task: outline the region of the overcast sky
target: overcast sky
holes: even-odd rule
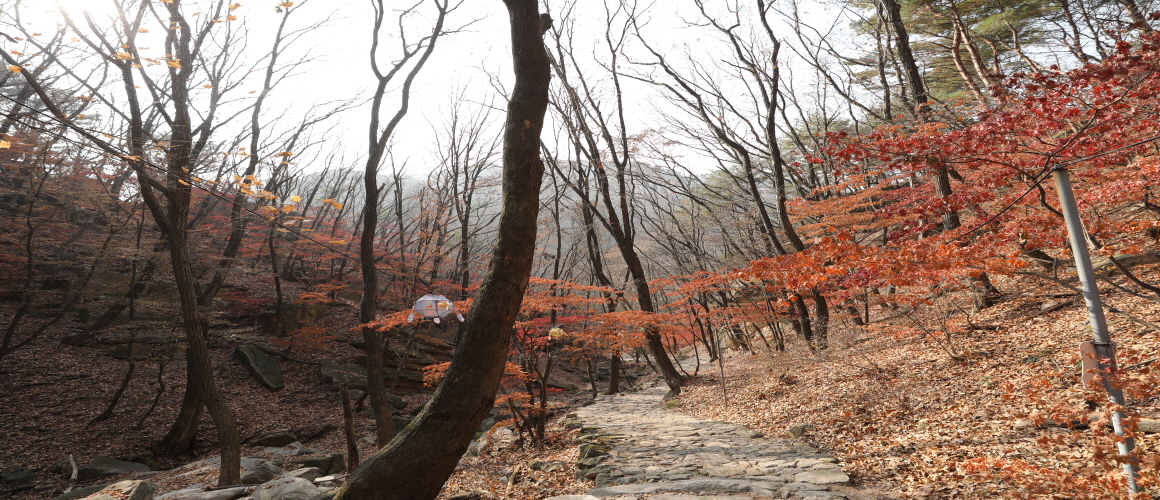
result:
[[[447,27],[463,29],[440,40],[432,57],[416,81],[410,111],[396,134],[397,157],[407,160],[412,177],[425,177],[426,167],[433,166],[434,129],[439,129],[455,92],[461,89],[470,101],[503,107],[503,97],[494,90],[489,75],[496,75],[506,89],[512,82],[507,12],[502,0],[467,0],[447,19]],[[368,65],[373,15],[369,0],[300,0],[294,3],[290,29],[301,28],[328,17],[331,21],[303,36],[283,58],[286,62],[308,51],[314,59],[298,75],[278,85],[268,98],[269,110],[283,112],[287,120],[296,121],[303,112],[316,104],[340,98],[368,97],[375,80]],[[685,21],[696,13],[690,0],[659,1],[647,8],[647,35],[661,51],[698,50],[712,42],[712,38],[702,39],[706,32],[687,27]],[[353,159],[367,149],[369,110],[366,106],[349,111],[316,131],[330,143],[341,141],[347,157]],[[256,54],[267,50],[281,16],[275,7],[284,0],[239,1],[243,4],[234,13],[252,29],[250,50]],[[577,9],[577,51],[600,51],[604,9],[597,0],[581,0]],[[625,91],[629,101],[628,126],[630,133],[658,125],[652,89],[626,80]],[[57,23],[54,2],[47,0],[24,1],[26,20],[45,29]],[[61,6],[72,11],[88,9],[98,18],[109,16],[105,0],[60,0]],[[431,25],[430,8],[408,21],[414,36]],[[396,39],[384,39],[381,61],[388,62],[399,52]],[[210,0],[185,0],[188,13],[211,4]],[[836,9],[813,2],[819,14],[834,16]],[[383,107],[387,116],[397,108],[398,99],[389,99]],[[389,0],[387,5],[400,6],[412,3]],[[494,113],[497,127],[502,125],[502,113]],[[394,32],[394,16],[387,16],[392,28],[384,33]],[[561,8],[561,1],[550,1],[549,7]]]

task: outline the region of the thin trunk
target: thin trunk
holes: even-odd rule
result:
[[[538,155],[544,115],[548,104],[549,62],[543,47],[540,15],[537,0],[505,0],[511,18],[513,54],[516,78],[509,103],[504,135],[503,206],[499,219],[498,238],[487,273],[462,328],[462,336],[443,381],[420,413],[400,436],[371,457],[352,473],[336,496],[336,500],[430,500],[436,498],[473,438],[478,426],[493,405],[506,362],[513,324],[523,299],[535,254],[539,197],[544,166]]]

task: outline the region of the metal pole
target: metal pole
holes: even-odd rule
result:
[[[1099,293],[1088,251],[1084,228],[1078,211],[1067,169],[1059,167],[1052,171],[1067,229],[1069,240],[1088,313],[1093,336],[1092,340],[1100,370],[1102,383],[1111,401],[1122,409],[1125,404],[1123,393],[1113,385],[1117,370],[1113,344],[1110,339]],[[1123,468],[1128,477],[1128,487],[1131,494],[1138,493],[1138,460],[1133,455],[1134,439],[1124,435],[1122,424],[1125,415],[1120,409],[1112,413],[1112,421],[1114,432],[1119,438],[1117,445],[1121,456],[1127,458],[1123,464]]]

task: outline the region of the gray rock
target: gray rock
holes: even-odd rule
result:
[[[807,424],[801,424],[789,428],[786,433],[789,437],[794,439],[798,438],[806,432],[815,428],[813,425]]]
[[[268,461],[260,459],[245,457],[241,457],[241,478],[242,484],[258,484],[267,482],[284,473],[282,469]]]
[[[237,487],[217,490],[205,491],[200,488],[181,490],[173,492],[154,498],[154,500],[235,500],[245,496],[255,488],[251,487]]]
[[[234,355],[263,386],[272,391],[277,391],[285,387],[279,363],[277,358],[258,347],[251,344],[241,344],[234,351]],[[270,446],[282,446],[280,445],[266,445]]]
[[[396,434],[400,432],[406,428],[410,424],[412,419],[396,415],[392,416],[392,420],[395,430]]]
[[[580,446],[580,453],[579,457],[582,459],[604,456],[608,456],[611,452],[607,447],[594,444],[585,444]]]
[[[340,365],[329,359],[324,358],[320,360],[320,375],[323,382],[338,386],[344,383],[351,389],[357,389],[365,391],[367,387],[366,368],[355,364],[350,364]]]
[[[802,491],[794,494],[792,498],[803,500],[843,500],[847,499],[846,495],[840,493],[828,491]]]
[[[128,480],[119,482],[109,485],[102,489],[86,497],[80,497],[88,500],[150,500],[158,487],[157,485],[146,481],[138,480]]]
[[[101,490],[114,483],[105,483],[77,489],[53,498],[52,500],[69,500],[81,498],[88,496]]]
[[[289,432],[280,432],[264,436],[257,440],[256,444],[260,446],[275,447],[283,447],[288,445],[297,441],[297,437],[293,434]]]
[[[316,478],[312,481],[317,485],[321,487],[325,486],[330,487],[339,486],[344,483],[344,481],[347,476],[346,474],[333,474]]]
[[[691,493],[705,495],[732,494],[739,493],[773,497],[781,485],[780,483],[745,479],[721,479],[699,478],[681,481],[629,484],[599,488],[589,491],[589,495],[600,497],[647,494],[662,492]]]
[[[721,495],[703,496],[695,495],[673,494],[660,494],[658,495],[651,495],[648,500],[753,500],[752,496]]]
[[[276,480],[265,483],[259,486],[252,495],[253,500],[310,500],[322,493],[314,484],[305,479],[296,477]]]
[[[146,465],[137,463],[121,461],[107,456],[93,456],[89,464],[79,469],[78,474],[78,481],[87,481],[103,477],[111,476],[133,472],[146,472],[150,470]]]
[[[0,478],[4,483],[12,485],[20,485],[32,481],[36,475],[35,471],[21,469],[3,474]]]
[[[275,479],[282,479],[294,477],[298,477],[313,482],[320,476],[320,469],[313,467],[304,467],[283,474]]]
[[[583,470],[590,469],[597,466],[608,457],[602,456],[596,456],[598,457],[585,458],[577,460],[577,466],[579,470]]]
[[[785,491],[789,492],[806,491],[823,491],[827,489],[825,486],[809,483],[787,483],[780,488]]]
[[[795,474],[794,478],[796,482],[816,484],[843,484],[849,482],[849,476],[840,470],[834,469],[815,469]]]
[[[345,455],[338,453],[327,456],[296,461],[301,467],[313,467],[319,469],[320,472],[328,475],[341,473],[345,468]]]

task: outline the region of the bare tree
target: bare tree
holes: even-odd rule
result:
[[[464,453],[478,426],[493,405],[507,357],[512,325],[521,305],[534,259],[540,187],[544,168],[539,156],[540,136],[547,107],[550,70],[542,39],[541,18],[536,0],[505,0],[511,18],[512,46],[516,80],[509,103],[504,136],[503,210],[499,220],[498,238],[488,272],[469,312],[451,364],[442,383],[417,417],[401,435],[357,468],[335,498],[341,500],[421,500],[434,499]]]

